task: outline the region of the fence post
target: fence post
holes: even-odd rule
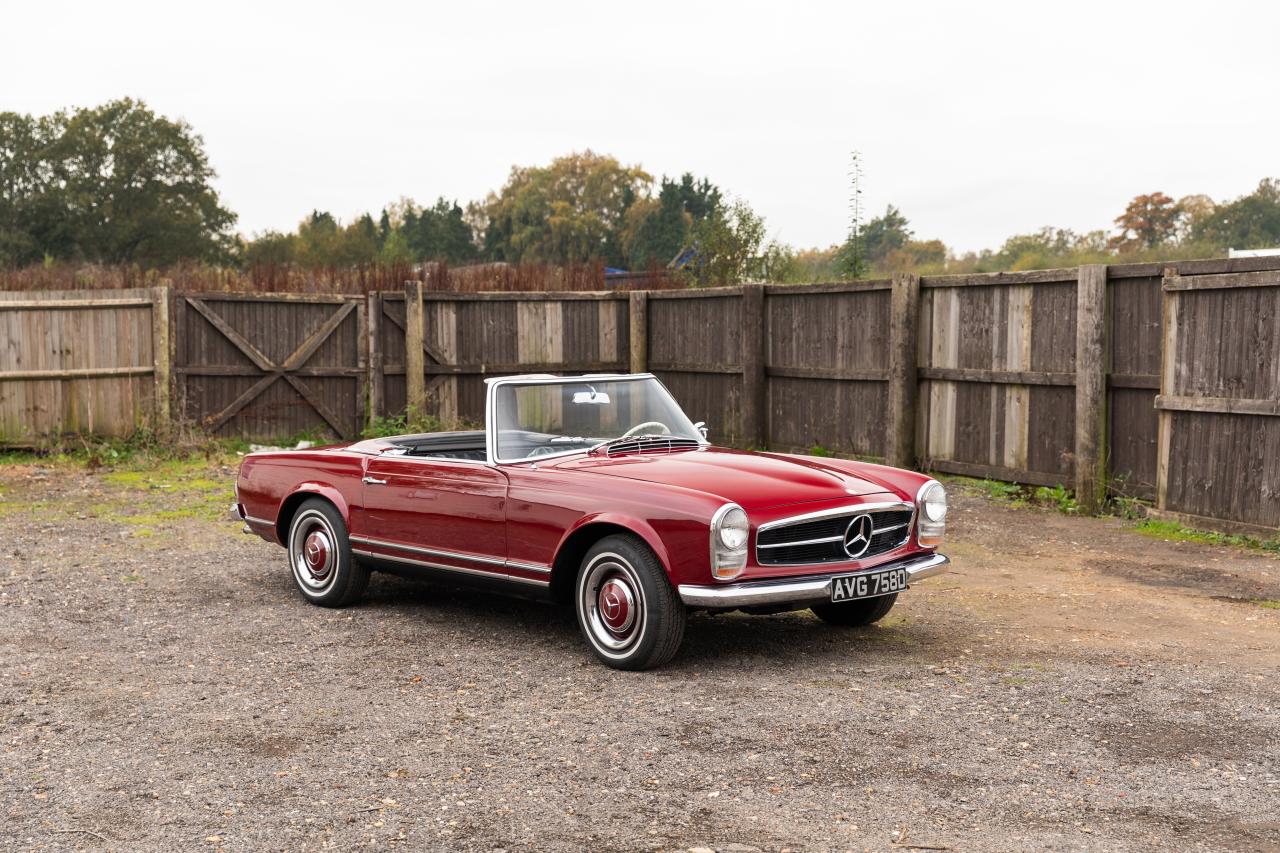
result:
[[[629,296],[629,368],[631,373],[642,373],[647,371],[647,306],[648,296],[646,291],[632,291]]]
[[[1078,270],[1077,299],[1075,412],[1075,486],[1077,502],[1082,514],[1097,515],[1105,505],[1107,486],[1107,377],[1108,363],[1107,338],[1107,266],[1098,264],[1081,265]]]
[[[763,284],[747,284],[742,286],[741,307],[741,328],[742,332],[741,359],[743,390],[741,409],[742,425],[742,443],[749,448],[767,447],[767,389],[766,384],[767,322],[765,314],[765,294]]]
[[[367,352],[368,392],[368,420],[371,425],[376,418],[384,417],[384,385],[383,356],[381,344],[382,304],[381,294],[376,291],[370,291],[367,296],[366,320],[367,336],[366,348]]]
[[[426,394],[424,344],[425,334],[425,316],[422,294],[422,283],[418,281],[407,281],[404,286],[405,292],[405,357],[404,361],[406,374],[406,419],[411,424],[420,420],[425,414]]]
[[[918,275],[898,272],[892,276],[890,308],[888,388],[885,445],[885,460],[892,467],[913,468],[917,465],[916,450],[916,410],[918,391],[917,362],[918,340],[918,321],[920,297],[920,279]]]
[[[170,306],[171,288],[167,285],[151,287],[152,307],[151,325],[152,332],[154,395],[156,432],[162,436],[169,436],[173,423],[171,401],[171,340]]]

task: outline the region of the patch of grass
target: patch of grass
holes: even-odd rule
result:
[[[833,455],[831,451],[820,445],[814,445],[809,449],[808,454],[809,455],[817,457],[832,457]]]
[[[1175,521],[1152,519],[1148,518],[1138,522],[1134,527],[1141,534],[1155,538],[1170,541],[1180,541],[1241,547],[1276,553],[1280,553],[1280,539],[1262,540],[1254,537],[1199,530],[1185,526]]]
[[[1035,501],[1040,504],[1050,506],[1065,514],[1075,514],[1078,509],[1077,503],[1073,492],[1059,484],[1051,488],[1047,487],[1038,487],[1035,491]]]
[[[1274,599],[1256,599],[1252,602],[1256,605],[1265,609],[1271,609],[1280,610],[1280,600]]]
[[[1008,676],[1001,679],[1003,683],[1010,686],[1022,686],[1027,683],[1027,679],[1019,676]]]
[[[984,479],[968,481],[965,485],[969,486],[992,500],[1022,504],[1026,504],[1026,488],[1018,484]]]
[[[410,420],[406,415],[401,415],[376,418],[361,432],[362,438],[376,438],[410,434],[438,432],[443,429],[441,421],[433,416],[423,416]]]

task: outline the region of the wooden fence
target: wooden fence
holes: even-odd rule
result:
[[[64,430],[123,433],[143,423],[167,422],[169,408],[217,434],[266,439],[308,430],[335,438],[353,438],[373,419],[408,412],[436,416],[446,423],[483,420],[484,376],[526,372],[653,371],[719,443],[797,452],[819,447],[908,466],[1025,483],[1073,487],[1085,511],[1095,510],[1108,492],[1148,499],[1169,512],[1272,531],[1278,524],[1280,421],[1273,417],[1280,390],[1280,332],[1276,332],[1280,257],[963,275],[796,286],[756,285],[700,290],[636,292],[468,293],[430,291],[417,282],[369,295],[172,293],[162,288],[86,296],[85,292],[0,294],[0,440],[13,443]]]
[[[169,322],[167,293],[159,288],[139,288],[100,293],[77,291],[33,293],[0,290],[0,442],[28,444],[50,433],[71,432],[126,436],[141,428],[165,428],[170,422]]]

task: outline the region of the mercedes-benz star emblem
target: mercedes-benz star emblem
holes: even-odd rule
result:
[[[873,522],[871,516],[867,514],[862,514],[853,518],[846,529],[843,539],[843,547],[850,559],[857,559],[863,555],[870,546],[873,529]]]
[[[604,597],[604,602],[606,614],[610,619],[615,618],[618,613],[621,603],[618,594],[610,589]]]

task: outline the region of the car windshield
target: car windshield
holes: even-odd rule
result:
[[[651,376],[631,379],[566,378],[562,380],[500,384],[495,391],[493,416],[496,429],[496,458],[508,462],[589,449],[604,442],[628,436],[668,436],[703,441],[701,434],[660,382]]]

